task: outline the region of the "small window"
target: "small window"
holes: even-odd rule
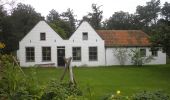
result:
[[[72,50],[73,60],[76,61],[81,61],[81,47],[73,47]]]
[[[98,55],[97,51],[97,47],[89,47],[89,60],[92,61],[97,61]]]
[[[46,34],[44,33],[40,33],[40,40],[46,40]]]
[[[42,61],[51,61],[51,47],[42,47]]]
[[[155,48],[151,48],[150,51],[152,55],[152,56],[157,57],[158,55],[158,50],[159,52],[160,48],[153,47]]]
[[[141,57],[145,57],[146,55],[146,49],[140,49],[140,55]]]
[[[88,33],[87,32],[83,32],[83,40],[88,40]]]
[[[158,52],[159,51],[155,50],[150,51],[152,52],[152,56],[157,57],[158,56]]]
[[[35,60],[35,54],[34,47],[26,47],[26,61],[29,62],[34,62]]]

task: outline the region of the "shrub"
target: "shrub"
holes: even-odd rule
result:
[[[71,96],[78,96],[82,95],[82,93],[75,85],[66,83],[62,83],[55,80],[51,80],[47,87],[46,88],[43,94],[41,99],[44,100],[63,100],[69,98]]]
[[[129,55],[128,56],[128,52],[127,48],[116,48],[116,50],[115,48],[113,52],[114,54],[114,55],[117,59],[120,65],[125,65],[125,64],[127,60]]]
[[[15,65],[13,62],[12,56],[10,55],[2,55],[0,56],[1,66],[1,70],[0,77],[1,75],[0,82],[0,99],[20,100],[27,100],[36,99],[40,98],[39,92],[40,93],[41,93],[40,91],[40,87],[39,89],[38,84],[34,78],[36,77],[35,72],[31,72],[30,74],[26,76],[20,68],[20,67]]]
[[[144,56],[143,58],[142,53],[139,48],[138,48],[134,50],[132,49],[131,48],[131,53],[128,55],[131,56],[131,63],[138,66],[142,66],[142,65],[150,62],[154,59],[153,56],[149,55],[150,56]]]
[[[138,93],[137,93],[132,96],[132,100],[169,100],[170,99],[168,95],[169,94],[167,94],[162,91],[153,91],[155,92],[147,91],[143,91]]]
[[[136,93],[131,96],[126,96],[118,94],[111,94],[104,97],[103,100],[169,100],[170,99],[169,95],[162,91],[151,91],[153,92],[149,91],[142,91],[137,93]]]

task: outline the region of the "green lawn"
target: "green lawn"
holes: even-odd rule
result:
[[[122,95],[130,95],[141,90],[162,90],[170,94],[170,65],[152,65],[148,66],[139,67],[131,66],[114,66],[106,67],[80,68],[74,68],[74,72],[78,85],[81,89],[83,91],[84,95],[88,95],[87,88],[90,87],[93,95],[94,96],[93,98],[99,99],[106,95],[111,93],[115,93],[118,90],[120,90]],[[46,85],[49,80],[54,79],[59,79],[63,71],[63,68],[37,68],[37,77],[40,84],[41,85]],[[24,72],[28,73],[30,69],[28,68],[24,68]]]

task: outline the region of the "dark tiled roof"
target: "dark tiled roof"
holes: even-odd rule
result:
[[[142,31],[138,30],[96,30],[96,32],[100,35],[103,40],[105,40],[105,46],[150,46],[149,37],[147,34]]]

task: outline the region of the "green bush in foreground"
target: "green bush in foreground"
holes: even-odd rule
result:
[[[74,85],[69,83],[70,84],[66,83],[62,83],[55,80],[54,80],[50,81],[50,82],[46,88],[43,94],[41,99],[44,100],[63,100],[67,99],[71,97],[74,98],[74,97],[82,95],[82,91],[81,93],[80,89],[76,88],[78,87]]]
[[[0,99],[5,100],[30,100],[34,99],[35,100],[40,98],[41,94],[41,90],[38,84],[35,79],[36,75],[35,71],[31,71],[29,75],[25,75],[20,68],[20,67],[15,65],[15,63],[13,63],[13,60],[11,55],[2,55],[0,56],[1,66],[1,70],[0,77],[1,75],[0,82]]]
[[[170,98],[168,95],[169,94],[167,94],[162,91],[153,91],[155,92],[147,91],[143,91],[138,93],[137,93],[132,96],[132,100],[169,100]]]
[[[169,95],[165,93],[162,91],[143,91],[136,93],[131,96],[125,96],[120,94],[120,92],[117,92],[117,94],[114,94],[108,95],[102,99],[105,100],[170,100],[170,99]]]

